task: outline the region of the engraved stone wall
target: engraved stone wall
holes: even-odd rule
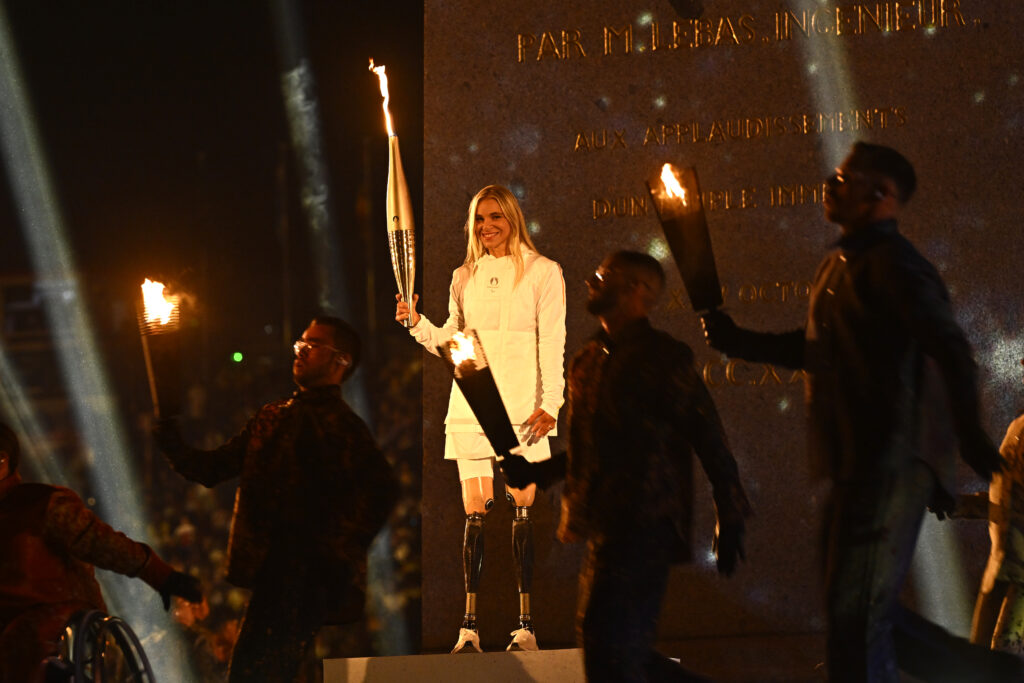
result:
[[[717,577],[709,553],[714,521],[707,485],[697,485],[696,563],[675,570],[660,627],[665,642],[715,636],[795,635],[822,632],[817,545],[822,487],[809,480],[804,451],[802,377],[790,371],[725,359],[706,347],[663,239],[643,181],[664,162],[697,167],[727,309],[743,326],[780,331],[803,324],[813,270],[839,231],[821,217],[822,183],[857,139],[894,146],[916,164],[920,189],[905,211],[902,229],[942,271],[982,368],[987,424],[996,442],[1022,402],[1018,360],[1024,353],[1018,287],[1024,248],[1018,230],[1022,114],[1021,43],[1024,15],[1014,0],[930,0],[877,2],[706,0],[700,18],[684,17],[685,1],[487,2],[427,1],[425,12],[424,230],[422,310],[438,325],[446,318],[450,274],[465,258],[463,224],[469,199],[484,184],[503,183],[518,195],[539,250],[563,265],[568,297],[567,359],[597,326],[584,310],[584,280],[607,252],[625,247],[663,256],[669,286],[653,321],[691,345],[721,413],[756,512],[749,529],[747,562],[731,581]],[[449,388],[442,364],[426,362],[424,385],[423,615],[425,651],[452,646],[463,610],[461,556],[463,517],[455,465],[443,461],[443,422]],[[557,491],[536,505],[538,543],[533,602],[541,646],[571,645],[579,549],[556,542]],[[983,525],[957,522],[928,533],[929,553],[920,555],[956,585],[936,615],[963,632],[988,547]],[[480,599],[480,631],[486,647],[503,647],[518,611],[511,558],[511,516],[501,500],[487,519],[487,553]],[[923,609],[934,584],[920,573],[912,588]],[[963,470],[963,488],[981,487]]]

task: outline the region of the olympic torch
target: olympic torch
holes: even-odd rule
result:
[[[175,415],[180,411],[180,366],[178,334],[180,318],[180,297],[164,295],[165,284],[147,279],[142,286],[142,307],[139,312],[138,321],[152,402],[155,417]]]
[[[387,186],[386,205],[388,220],[387,230],[392,264],[398,290],[403,300],[412,308],[415,273],[415,247],[414,226],[412,205],[401,161],[398,136],[394,132],[389,106],[388,83],[384,65],[376,66],[371,58],[368,67],[378,76],[383,102],[383,108],[388,136],[389,152],[389,170]],[[408,327],[411,323],[411,314],[403,323]]]
[[[693,167],[678,169],[666,162],[659,171],[647,179],[647,185],[666,238],[692,305],[695,311],[712,310],[721,307],[723,300],[698,181],[696,171]]]

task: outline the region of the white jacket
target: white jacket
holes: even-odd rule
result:
[[[994,473],[989,487],[989,530],[991,542],[990,556],[983,576],[981,590],[986,593],[993,591],[996,581],[1009,581],[1019,585],[1024,583],[1024,415],[1020,415],[1009,426],[999,451],[1008,464],[1003,471]],[[1016,628],[1017,624],[1011,624],[1011,628]]]
[[[565,380],[563,371],[566,309],[565,288],[561,268],[556,262],[524,248],[522,252],[524,264],[523,278],[514,286],[515,268],[511,258],[486,255],[471,265],[464,265],[453,271],[449,303],[449,318],[443,327],[436,327],[423,315],[410,332],[426,349],[438,356],[437,346],[450,339],[455,332],[468,328],[477,330],[498,389],[513,425],[518,427],[539,407],[556,419],[563,400]],[[446,433],[483,432],[460,390],[453,381],[446,423]]]

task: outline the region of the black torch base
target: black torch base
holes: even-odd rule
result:
[[[519,446],[519,442],[487,361],[483,346],[475,330],[468,329],[463,332],[472,342],[474,350],[473,356],[456,364],[453,360],[450,344],[443,344],[437,347],[440,355],[446,362],[454,377],[456,384],[462,393],[496,454],[500,457],[506,456],[515,448]]]
[[[519,442],[495,383],[489,367],[467,373],[460,377],[456,376],[456,383],[466,399],[496,454],[503,457],[509,454],[513,448],[519,447]]]

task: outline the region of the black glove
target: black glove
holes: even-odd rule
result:
[[[1007,464],[987,434],[980,427],[973,430],[965,437],[961,438],[960,451],[962,459],[984,480],[991,481],[993,473],[1002,471]]]
[[[522,456],[509,454],[504,456],[503,460],[499,464],[506,482],[511,488],[520,489],[524,488],[529,485],[536,482],[536,477],[534,471],[534,466]]]
[[[936,515],[937,519],[941,521],[949,517],[953,517],[958,516],[955,514],[957,507],[957,500],[947,491],[941,486],[937,486],[927,506],[928,510]]]
[[[520,489],[530,484],[535,484],[541,489],[546,489],[565,478],[567,466],[567,453],[563,451],[554,454],[548,459],[536,462],[529,462],[523,456],[515,455],[506,455],[499,464],[504,475],[506,482],[510,487]]]
[[[201,602],[203,598],[200,581],[193,576],[175,570],[163,584],[159,590],[165,610],[170,609],[171,596],[177,596],[193,603]]]
[[[701,315],[701,321],[705,338],[709,346],[730,355],[737,351],[741,345],[742,337],[742,332],[729,315],[719,310],[715,309]]]
[[[152,433],[155,440],[161,452],[166,454],[179,452],[187,448],[181,435],[177,420],[172,417],[168,418],[158,418],[153,426]]]
[[[717,527],[713,543],[713,550],[715,554],[719,573],[726,576],[730,576],[734,573],[738,559],[746,559],[743,544],[743,537],[745,533],[745,525],[741,522],[736,523],[730,523]]]

